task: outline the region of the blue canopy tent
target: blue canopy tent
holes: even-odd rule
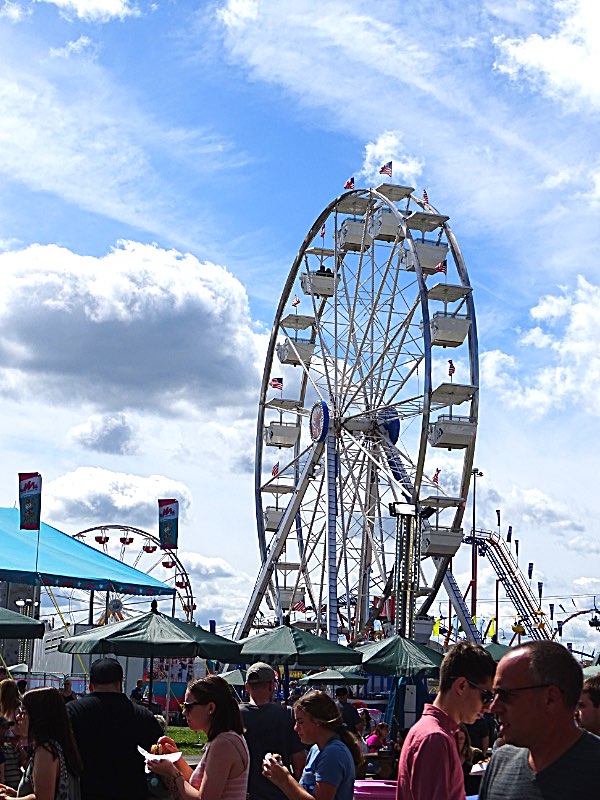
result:
[[[20,530],[19,510],[15,508],[0,508],[0,580],[31,585],[57,586],[80,589],[118,592],[124,594],[146,596],[173,595],[176,589],[109,556],[45,523],[41,524],[36,568],[37,532]]]

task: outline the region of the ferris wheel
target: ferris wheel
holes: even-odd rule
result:
[[[169,613],[179,607],[187,621],[191,621],[196,607],[193,596],[192,586],[186,569],[174,550],[161,550],[159,538],[144,530],[129,526],[113,524],[93,527],[76,533],[73,537],[130,566],[175,588],[174,598],[168,595]],[[123,621],[149,611],[152,598],[113,592],[63,588],[53,593],[63,616],[69,623],[88,622],[100,625]]]
[[[257,531],[262,564],[250,602],[237,633],[238,639],[265,625],[278,624],[293,611],[299,624],[335,639],[341,634],[354,641],[372,624],[374,606],[394,616],[393,602],[399,602],[402,580],[412,588],[403,598],[417,615],[426,613],[440,588],[450,559],[462,544],[462,522],[473,462],[478,413],[478,360],[476,326],[472,291],[463,257],[445,215],[413,194],[414,188],[385,182],[375,189],[357,189],[338,196],[316,218],[296,256],[279,300],[266,358],[259,401],[256,444],[255,481]],[[397,509],[411,508],[416,522],[411,538],[399,528]],[[444,480],[440,479],[439,460],[443,451]]]

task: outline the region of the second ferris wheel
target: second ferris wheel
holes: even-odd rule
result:
[[[473,461],[478,413],[478,359],[474,304],[465,263],[446,216],[413,194],[412,188],[386,182],[375,189],[350,190],[331,202],[314,221],[294,261],[278,304],[263,373],[257,424],[255,479],[257,531],[262,566],[237,637],[280,622],[287,613],[296,612],[298,624],[336,640],[341,635],[356,641],[372,624],[375,615],[409,619],[428,610],[441,585],[449,560],[462,544],[462,521]],[[396,508],[412,508],[415,521],[411,533],[397,524]],[[439,461],[442,451],[444,480],[440,481]]]

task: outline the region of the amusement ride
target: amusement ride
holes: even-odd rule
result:
[[[238,639],[283,622],[293,611],[296,624],[335,641],[343,637],[352,644],[368,636],[376,620],[389,624],[389,630],[427,642],[434,622],[428,612],[443,585],[465,636],[475,642],[483,639],[451,570],[451,562],[464,541],[476,555],[487,555],[516,610],[519,627],[532,638],[550,638],[551,626],[502,536],[473,528],[465,534],[463,520],[471,478],[480,473],[473,466],[478,419],[479,364],[474,297],[466,265],[448,218],[410,187],[389,182],[374,188],[348,190],[328,204],[312,224],[294,260],[279,299],[267,351],[260,392],[256,434],[255,499],[258,544],[262,563],[248,606],[235,635]],[[443,452],[443,489],[438,464]]]

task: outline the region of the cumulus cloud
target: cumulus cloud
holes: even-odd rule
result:
[[[531,318],[538,324],[522,334],[521,343],[524,347],[531,346],[545,356],[546,363],[534,369],[524,367],[528,362],[526,356],[521,359],[498,350],[484,352],[481,356],[481,384],[487,389],[492,389],[510,408],[525,409],[538,418],[551,410],[563,408],[568,404],[582,408],[585,412],[594,416],[600,415],[600,360],[596,339],[597,310],[600,306],[600,287],[579,276],[574,287],[563,287],[560,294],[544,295],[530,311]]]
[[[92,467],[81,467],[46,483],[44,491],[44,516],[59,524],[73,522],[88,527],[104,524],[122,524],[137,527],[155,527],[157,518],[157,500],[162,497],[176,497],[180,504],[180,515],[184,516],[191,503],[191,492],[185,484],[162,475],[139,476]]]
[[[597,43],[600,32],[600,14],[596,0],[553,0],[550,16],[555,18],[555,30],[547,35],[535,32],[523,37],[512,38],[505,36],[495,37],[494,42],[499,51],[499,58],[495,65],[497,69],[515,78],[523,75],[537,87],[551,96],[560,100],[573,109],[590,105],[600,108],[600,88],[595,77],[600,70],[600,53]]]
[[[103,257],[80,256],[57,246],[37,246],[0,254],[4,286],[0,306],[0,391],[13,395],[31,390],[33,386],[66,403],[87,400],[97,407],[120,411],[127,407],[156,408],[175,414],[218,406],[242,408],[254,402],[258,385],[258,356],[260,340],[250,319],[247,298],[243,285],[222,267],[179,252],[133,242],[122,242]],[[23,314],[24,307],[33,313]]]
[[[130,455],[138,452],[138,442],[137,431],[130,423],[125,414],[120,413],[115,414],[95,415],[89,418],[86,422],[72,428],[68,433],[69,438],[76,444],[86,449],[99,452],[120,455]]]
[[[126,0],[35,0],[56,6],[68,17],[74,15],[78,18],[90,22],[106,22],[116,18],[122,20],[130,16],[140,16],[140,8]]]
[[[423,163],[417,158],[406,153],[401,134],[397,131],[388,130],[382,133],[376,140],[365,145],[365,156],[363,166],[360,173],[371,186],[386,178],[380,178],[379,171],[382,165],[389,161],[393,161],[393,176],[395,181],[414,186],[423,168]]]

